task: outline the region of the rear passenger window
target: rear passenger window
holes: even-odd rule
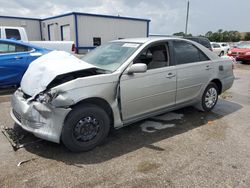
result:
[[[200,39],[200,44],[201,44],[206,47],[209,48],[211,48],[210,42],[204,39]]]
[[[199,53],[200,61],[206,61],[210,60],[204,53],[199,50]]]
[[[216,43],[212,44],[212,47],[215,48],[220,48],[220,45],[218,44],[214,44]]]
[[[7,43],[0,43],[0,54],[6,53],[10,53],[23,52],[30,51],[31,49],[25,46],[20,45],[16,45]]]
[[[15,52],[15,46],[14,45],[10,45],[6,43],[0,43],[0,54],[4,53],[8,53]]]
[[[16,45],[16,47],[15,51],[18,52],[23,52],[30,51],[30,48],[29,48],[25,46],[20,45]]]
[[[183,64],[192,63],[196,62],[205,61],[209,60],[207,56],[196,47],[193,44],[185,42],[186,41],[174,41],[174,47],[175,57],[177,62],[175,63],[179,64]]]
[[[21,40],[21,36],[20,35],[19,30],[15,29],[6,29],[6,38],[8,39],[12,39]]]

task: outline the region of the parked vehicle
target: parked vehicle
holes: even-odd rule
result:
[[[211,43],[212,47],[212,51],[219,56],[224,56],[225,54],[224,50],[221,46],[220,44],[213,42]]]
[[[52,52],[34,61],[29,68],[22,79],[21,86],[14,94],[12,98],[12,108],[11,115],[15,122],[24,129],[43,139],[58,143],[62,141],[66,147],[73,151],[87,151],[100,144],[108,134],[111,128],[119,128],[137,121],[169,111],[187,106],[193,105],[204,111],[209,111],[213,109],[217,102],[219,95],[232,86],[234,79],[231,60],[220,58],[202,45],[188,40],[175,38],[140,38],[138,39],[124,39],[111,42],[97,48],[82,58],[82,61],[73,56],[63,52]]]
[[[76,49],[75,46],[74,41],[29,41],[25,29],[21,27],[14,27],[4,26],[0,26],[0,39],[11,39],[20,40],[40,47],[49,49],[54,50],[58,50],[65,51],[71,53],[76,53]]]
[[[30,44],[24,43],[19,41],[15,41],[6,39],[0,39],[0,87],[19,86],[22,78],[29,65],[32,61],[45,54],[49,52],[50,50],[34,46]]]
[[[225,53],[223,55],[227,54],[230,49],[230,45],[227,43],[218,43],[221,47],[223,51],[221,52]]]
[[[186,39],[194,41],[204,46],[210,50],[212,51],[212,47],[210,42],[208,38],[202,37],[183,37]]]
[[[242,62],[250,61],[250,41],[244,41],[246,42],[242,42],[238,44],[235,48],[231,49],[228,53],[228,55],[233,57],[236,58],[237,61],[244,61]]]

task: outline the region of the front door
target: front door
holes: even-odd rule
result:
[[[121,103],[122,116],[124,121],[128,121],[158,110],[164,108],[175,105],[176,85],[176,71],[175,66],[170,66],[171,62],[171,58],[169,54],[168,45],[167,43],[162,43],[158,44],[155,44],[146,48],[142,52],[132,63],[143,63],[147,64],[148,68],[147,72],[143,73],[135,73],[131,75],[126,73],[122,75],[120,83]]]

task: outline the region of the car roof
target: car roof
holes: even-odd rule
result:
[[[201,36],[188,36],[183,38],[190,39],[203,39],[210,40],[208,38]]]
[[[165,40],[185,40],[185,39],[174,37],[146,37],[144,38],[129,38],[117,40],[111,41],[114,42],[121,42],[136,43],[140,43],[144,44],[142,43],[155,42]]]

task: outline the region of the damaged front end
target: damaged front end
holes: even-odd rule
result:
[[[32,133],[36,136],[43,139],[54,142],[59,143],[60,141],[60,137],[64,121],[67,115],[71,110],[70,106],[75,105],[75,101],[67,95],[67,92],[60,90],[56,89],[56,87],[68,82],[69,82],[78,78],[87,77],[93,76],[99,74],[103,74],[103,71],[95,68],[90,69],[77,71],[64,74],[56,76],[48,85],[45,90],[33,96],[27,94],[20,88],[16,91],[12,97],[12,108],[11,115],[15,122],[27,131]]]
[[[12,108],[11,115],[15,122],[24,129],[38,137],[46,140],[58,143],[60,142],[60,138],[65,119],[67,115],[71,110],[71,106],[75,104],[74,96],[70,94],[78,88],[84,88],[91,83],[89,82],[82,82],[82,78],[95,76],[108,73],[106,71],[82,61],[69,54],[65,54],[65,52],[60,52],[54,51],[32,62],[22,79],[20,88],[16,91],[12,97]],[[75,84],[77,81],[78,85]]]
[[[36,136],[43,139],[54,142],[59,143],[60,141],[60,137],[63,123],[65,118],[71,109],[69,108],[61,108],[55,107],[49,103],[50,97],[46,96],[42,97],[40,96],[35,100],[25,99],[25,94],[19,88],[14,94],[11,101],[12,107],[11,115],[15,122],[25,130],[32,133]]]

